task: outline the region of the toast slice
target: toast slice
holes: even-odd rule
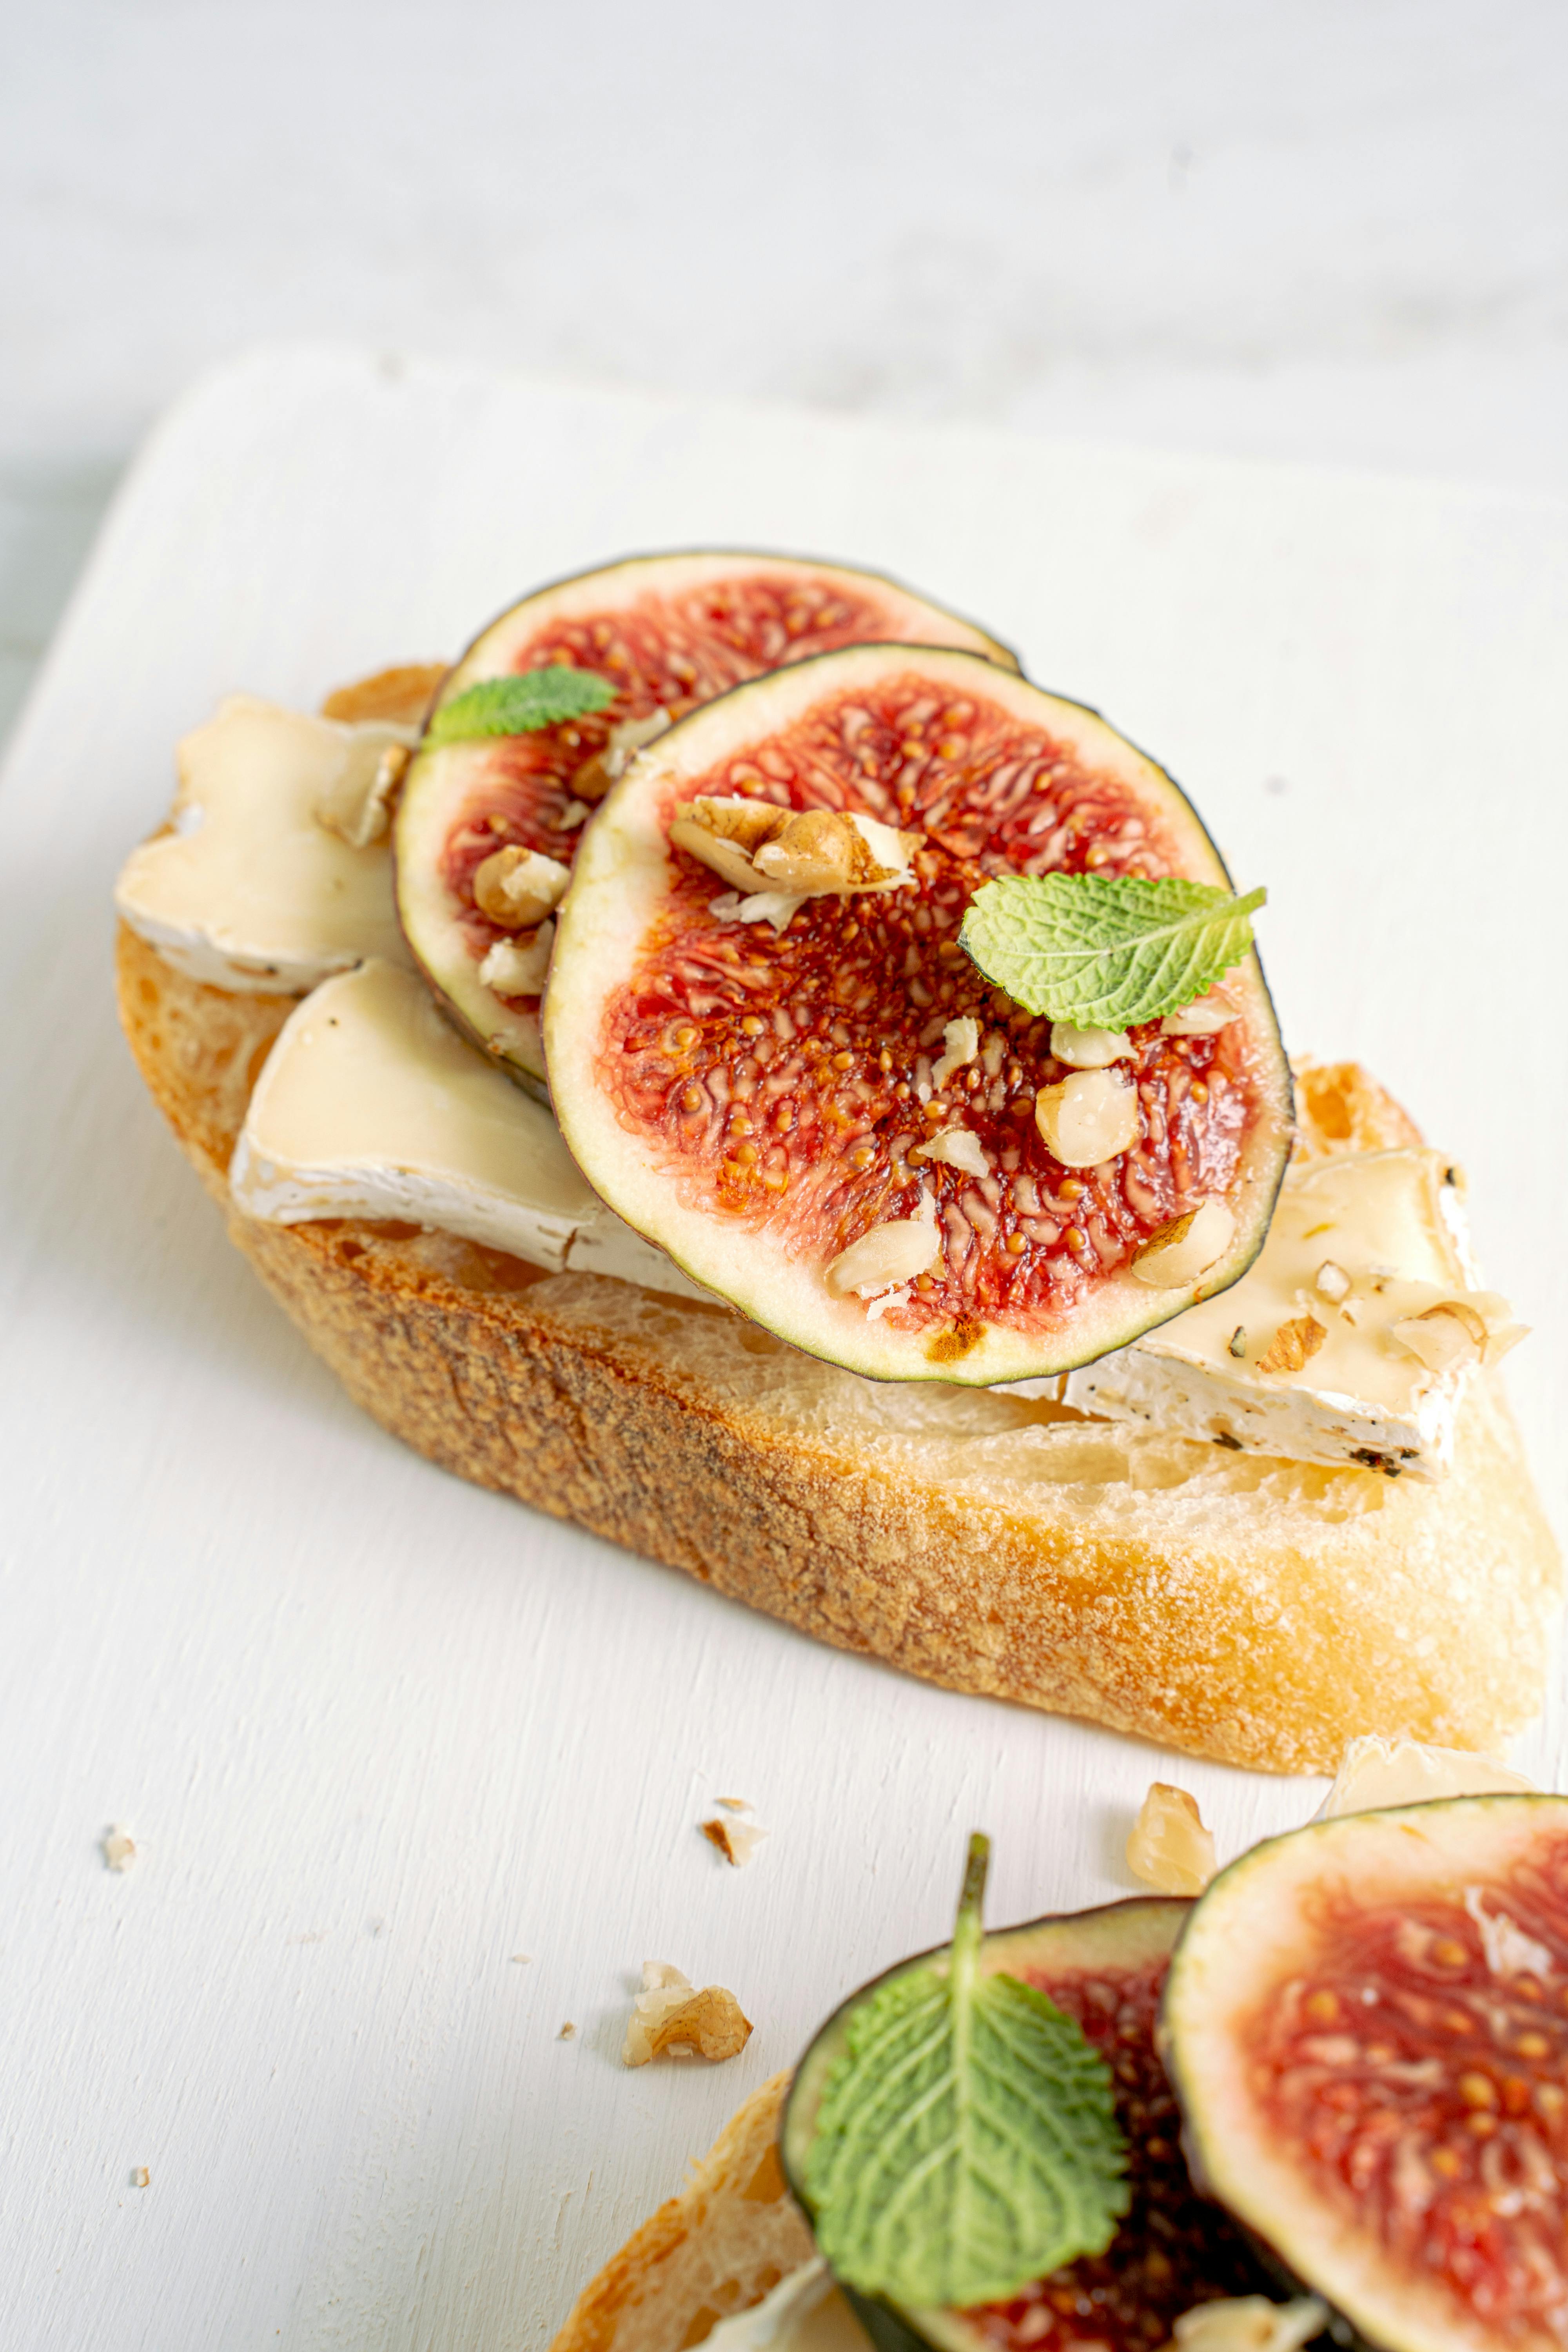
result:
[[[752,2306],[815,2252],[811,2232],[784,2180],[776,2147],[782,2105],[792,2076],[784,2071],[760,2086],[741,2106],[708,2155],[694,2164],[687,2185],[651,2216],[580,2294],[550,2352],[675,2352],[700,2342],[721,2318]]]
[[[1537,1709],[1560,1583],[1556,1556],[1500,1384],[1487,1377],[1470,1393],[1451,1476],[1433,1486],[1235,1453],[984,1391],[874,1384],[802,1355],[730,1312],[593,1276],[553,1275],[443,1233],[350,1221],[274,1226],[233,1212],[225,1174],[251,1088],[291,1002],[203,987],[123,929],[117,957],[121,1015],[142,1074],[258,1273],[367,1412],[440,1465],[690,1573],[821,1638],[952,1687],[1079,1716],[1196,1754],[1277,1771],[1332,1770],[1348,1738],[1374,1731],[1453,1747],[1495,1749]],[[1406,1116],[1361,1073],[1340,1066],[1306,1074],[1307,1148],[1411,1140]]]
[[[1436,1486],[1258,1456],[984,1390],[871,1382],[802,1354],[729,1310],[586,1274],[551,1275],[499,1251],[416,1226],[341,1220],[282,1226],[236,1213],[226,1175],[251,1090],[293,1000],[204,986],[122,927],[116,957],[121,1016],[141,1074],[257,1272],[358,1402],[386,1429],[442,1466],[687,1572],[814,1635],[946,1685],[1083,1717],[1194,1754],[1275,1771],[1332,1771],[1348,1739],[1370,1732],[1493,1750],[1538,1709],[1561,1580],[1556,1552],[1496,1376],[1477,1381],[1461,1418],[1454,1472]],[[1408,1115],[1354,1065],[1308,1065],[1300,1075],[1301,1150],[1310,1155],[1419,1142]]]

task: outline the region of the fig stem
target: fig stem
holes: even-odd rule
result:
[[[953,1972],[968,1974],[978,1953],[983,1931],[983,1906],[990,1857],[990,1841],[986,1834],[977,1832],[971,1834],[958,1907],[953,1941]]]

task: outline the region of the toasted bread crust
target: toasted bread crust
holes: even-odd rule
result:
[[[450,1236],[346,1221],[280,1227],[228,1210],[231,1236],[353,1395],[384,1427],[443,1466],[688,1572],[817,1637],[947,1685],[1078,1716],[1202,1755],[1275,1771],[1332,1769],[1347,1738],[1371,1729],[1462,1747],[1495,1748],[1537,1708],[1559,1580],[1555,1556],[1500,1390],[1481,1387],[1463,1418],[1456,1472],[1437,1487],[1263,1460],[976,1391],[885,1390],[802,1357],[731,1314],[584,1275],[553,1276]],[[123,930],[118,950],[121,1013],[143,1078],[217,1198],[248,1093],[289,1003],[201,987]],[[1357,1104],[1363,1134],[1382,1090],[1342,1069],[1334,1098]]]
[[[551,2352],[669,2352],[696,2343],[726,2314],[748,2308],[813,2255],[812,2236],[784,2180],[775,2148],[779,2119],[790,2076],[786,2072],[763,2084],[739,2109],[682,2190],[658,2210],[584,2290],[551,2347]]]

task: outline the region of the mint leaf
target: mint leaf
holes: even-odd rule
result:
[[[961,2307],[1003,2299],[1072,2260],[1107,2249],[1129,2201],[1110,2070],[1078,2026],[1041,1993],[1011,1976],[981,1973],[981,1904],[989,1853],[988,1840],[972,1838],[956,1930],[947,1959],[901,1974],[874,1990],[848,2018],[845,2049],[829,2068],[804,2171],[818,2246],[836,2275],[858,2291],[911,2307]]]
[[[426,742],[438,746],[456,741],[519,735],[601,710],[615,699],[616,688],[600,676],[560,664],[480,681],[460,692],[436,711],[426,731]]]
[[[1041,877],[1010,877],[986,883],[974,894],[960,932],[961,943],[984,974],[1028,1012],[1083,1026],[1116,1029],[1162,1017],[1202,995],[1246,956],[1253,942],[1249,916],[1267,901],[1261,887],[1240,898],[1222,888],[1184,879],[1050,874]]]

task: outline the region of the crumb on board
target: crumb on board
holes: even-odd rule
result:
[[[1127,1844],[1127,1863],[1132,1877],[1163,1894],[1186,1896],[1200,1895],[1215,1874],[1216,1860],[1213,1833],[1203,1824],[1197,1803],[1186,1791],[1167,1784],[1153,1782],[1145,1796]]]
[[[510,1964],[520,1965],[526,1965],[531,1963],[532,1956],[525,1952],[517,1952],[510,1956]]]
[[[754,1820],[725,1819],[715,1816],[699,1822],[700,1832],[732,1866],[740,1867],[751,1860],[768,1833]],[[732,1798],[720,1798],[716,1801],[733,1814],[750,1813],[751,1809],[745,1801]]]
[[[129,1830],[124,1824],[115,1824],[110,1827],[100,1843],[107,1868],[117,1873],[124,1873],[130,1869],[137,1858],[137,1846]]]
[[[562,2025],[557,2038],[565,2041],[575,2038],[578,2030],[576,2025],[574,2021],[568,2021]]]
[[[626,2066],[643,2065],[667,2051],[675,2058],[697,2055],[716,2063],[739,2054],[753,2030],[731,1991],[712,1985],[698,1991],[682,1971],[667,1963],[649,1961],[643,1964],[642,1988],[636,1999],[623,2044],[622,2060]]]
[[[150,2184],[150,2172],[148,2167],[143,2166],[133,2168],[131,2178],[132,2186],[139,2189],[146,2189]]]

